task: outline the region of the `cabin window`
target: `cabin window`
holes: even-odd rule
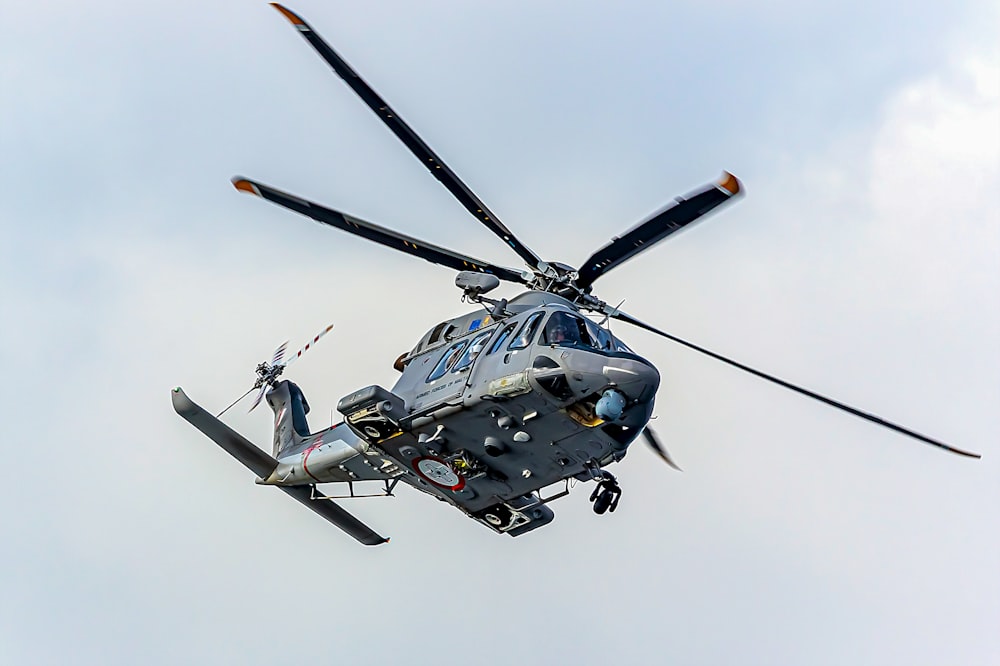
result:
[[[506,342],[515,329],[517,324],[510,324],[503,329],[497,336],[490,348],[488,354],[492,354],[499,350]]]
[[[432,331],[428,338],[428,344],[432,345],[442,339],[446,328],[449,324],[449,322],[442,322],[435,327]]]
[[[492,330],[478,335],[474,337],[461,357],[452,368],[453,373],[467,368],[472,365],[485,346],[489,337],[492,335]]]
[[[513,340],[508,348],[511,350],[523,349],[530,345],[545,313],[540,312],[530,316],[525,322],[517,335]]]
[[[461,356],[468,342],[467,340],[452,344],[445,352],[433,370],[428,377],[426,381],[431,382],[445,375],[457,362]]]
[[[546,325],[543,336],[544,343],[551,345],[571,345],[596,346],[589,333],[584,319],[565,312],[556,312],[551,316]]]

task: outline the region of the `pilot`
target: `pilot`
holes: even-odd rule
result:
[[[470,364],[475,361],[478,356],[482,351],[485,346],[483,342],[477,342],[471,347],[469,358],[470,358],[469,362]]]
[[[445,367],[449,369],[452,368],[461,356],[463,351],[463,346],[457,346],[451,353],[445,365]]]
[[[466,371],[474,362],[482,350],[484,346],[482,342],[476,341],[469,349],[463,357],[452,367],[453,371]]]
[[[550,321],[547,327],[547,336],[549,344],[559,344],[564,342],[575,343],[580,343],[580,337],[578,328],[574,326],[572,321],[567,321],[568,317],[557,314]]]
[[[552,328],[552,329],[549,333],[549,342],[552,344],[557,344],[565,341],[567,337],[567,331],[565,325],[560,322]]]

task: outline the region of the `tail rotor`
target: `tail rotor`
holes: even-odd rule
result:
[[[248,412],[252,412],[261,402],[265,394],[278,380],[284,369],[296,361],[322,338],[334,328],[331,323],[285,362],[285,355],[289,341],[284,342],[275,349],[270,362],[260,362],[255,369],[256,379],[251,389],[219,414],[219,418],[232,407],[256,389],[257,393]]]
[[[260,403],[266,391],[276,383],[283,370],[297,360],[323,337],[333,329],[332,323],[325,328],[295,354],[286,361],[284,360],[288,342],[284,342],[276,348],[270,363],[264,362],[258,364],[256,371],[257,377],[253,388],[258,390],[251,406],[248,411],[253,411]]]

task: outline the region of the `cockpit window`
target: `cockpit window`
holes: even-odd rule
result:
[[[622,341],[616,337],[612,336],[614,344],[614,348],[618,351],[634,354],[633,350],[632,350]]]
[[[530,345],[545,313],[540,312],[530,316],[525,322],[518,334],[513,340],[508,348],[509,350],[523,349]]]
[[[468,368],[474,362],[485,346],[488,339],[494,331],[488,331],[480,334],[473,338],[471,342],[456,364],[452,367],[452,371],[455,372]]]
[[[591,337],[584,319],[565,312],[555,312],[546,323],[543,339],[546,344],[555,345],[574,345],[597,346]]]
[[[610,332],[595,323],[589,319],[584,319],[592,341],[596,347],[603,350],[610,351],[615,349],[613,337]]]
[[[516,324],[510,324],[503,329],[497,336],[490,348],[487,354],[493,354],[501,348],[516,328]]]
[[[429,376],[426,381],[431,382],[443,376],[450,369],[455,365],[461,356],[463,351],[469,342],[466,340],[454,344],[449,347],[443,355]]]

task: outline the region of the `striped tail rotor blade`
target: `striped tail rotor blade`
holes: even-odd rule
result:
[[[276,366],[281,364],[285,354],[286,348],[287,350],[288,340],[279,345],[276,349],[272,357],[271,366]]]
[[[313,346],[323,337],[333,329],[333,324],[329,325],[296,353],[294,356],[289,357],[288,361],[284,364],[285,366],[289,365],[300,358],[301,356]]]
[[[248,413],[253,411],[260,403],[264,395],[268,388],[266,384],[260,387],[253,401],[251,406],[248,411]]]

